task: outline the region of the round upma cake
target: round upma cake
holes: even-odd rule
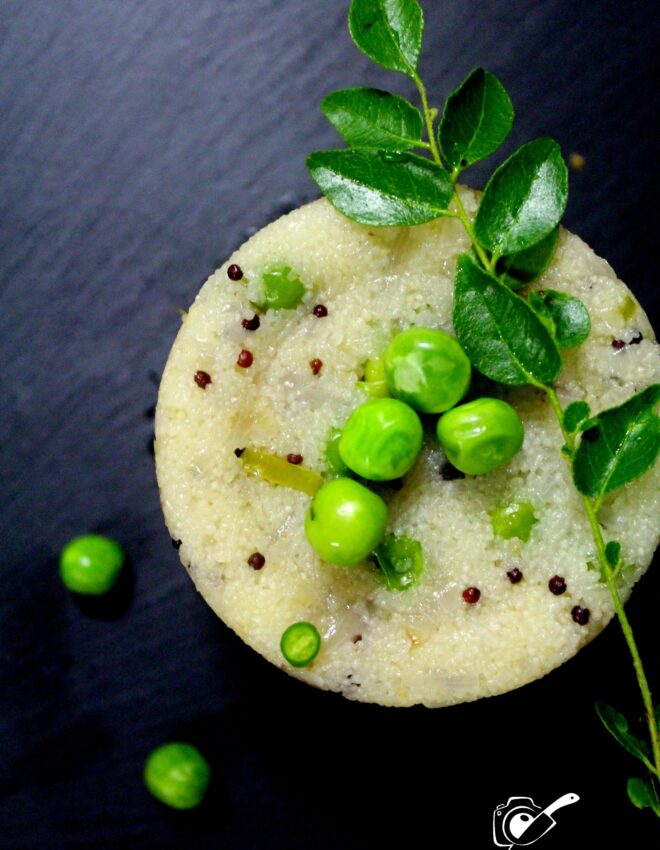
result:
[[[305,682],[360,700],[394,706],[442,706],[505,692],[547,674],[600,632],[614,614],[608,588],[599,580],[592,536],[561,451],[562,437],[545,395],[528,386],[496,390],[517,410],[526,430],[522,449],[506,466],[484,475],[459,477],[443,455],[429,417],[420,457],[402,481],[371,485],[389,505],[388,532],[420,541],[425,565],[419,580],[404,591],[390,590],[373,562],[343,569],[322,561],[306,539],[303,522],[311,499],[305,492],[271,483],[274,478],[245,462],[245,453],[286,462],[303,483],[326,471],[328,438],[367,397],[362,384],[366,362],[382,353],[396,333],[414,325],[453,332],[451,318],[456,257],[471,248],[460,222],[447,218],[412,228],[371,228],[349,221],[322,199],[284,216],[253,236],[205,283],[184,320],[163,374],[156,416],[157,473],[165,519],[183,563],[203,597],[228,626],[266,658]],[[595,412],[618,404],[660,377],[658,350],[650,323],[626,286],[577,236],[563,230],[552,265],[533,286],[576,294],[589,310],[593,330],[583,346],[564,352],[565,365],[555,386],[562,402],[585,399]],[[660,465],[638,480],[607,497],[600,514],[608,539],[619,539],[630,567],[624,573],[623,597],[650,564],[657,541]],[[297,669],[286,662],[279,647],[283,631],[299,620],[314,623],[322,637],[321,650],[311,665]],[[254,319],[260,281],[274,273],[305,292],[295,309],[267,309]],[[535,521],[526,540],[495,535],[492,514],[514,502],[531,504]],[[477,194],[465,189],[461,193],[469,214],[476,212]]]

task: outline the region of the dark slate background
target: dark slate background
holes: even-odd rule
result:
[[[577,849],[606,834],[614,846],[649,847],[655,819],[628,806],[624,780],[638,769],[598,725],[592,705],[600,697],[638,717],[640,705],[625,647],[615,624],[562,669],[516,693],[456,708],[394,710],[350,703],[294,682],[259,658],[213,617],[180,568],[161,519],[149,445],[158,379],[179,324],[178,307],[187,306],[206,277],[252,231],[316,193],[303,165],[306,152],[338,144],[316,105],[333,88],[368,83],[412,94],[404,79],[371,65],[350,43],[345,27],[348,0],[3,0],[0,4],[0,257],[2,588],[0,596],[0,847],[18,848],[342,848],[387,845],[491,848],[492,809],[511,795],[529,795],[543,806],[569,790],[581,794],[580,803],[559,813],[557,828],[537,846]],[[648,2],[545,0],[538,2],[425,1],[427,32],[422,68],[437,102],[478,63],[501,76],[520,115],[509,147],[546,133],[587,158],[583,173],[574,174],[567,223],[610,261],[652,315],[657,307],[653,129],[659,102],[651,83],[659,32]],[[124,543],[132,562],[119,595],[102,606],[80,605],[60,586],[57,553],[70,536],[91,530],[108,533]],[[209,799],[199,811],[177,815],[150,798],[141,785],[142,762],[151,748],[169,738],[190,739],[210,757],[215,778]],[[660,574],[657,569],[642,584],[629,608],[657,692],[655,609]]]

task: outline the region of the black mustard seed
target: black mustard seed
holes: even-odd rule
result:
[[[566,591],[567,587],[565,580],[563,577],[556,575],[549,580],[548,585],[550,592],[556,595],[562,595]]]
[[[478,602],[480,598],[481,594],[480,590],[475,587],[469,587],[464,590],[462,595],[464,601],[468,604],[474,604]]]
[[[202,370],[198,370],[194,376],[194,380],[198,387],[205,389],[208,384],[212,383],[212,378],[207,372]]]
[[[590,616],[590,610],[586,608],[579,606],[574,606],[571,612],[572,620],[579,625],[584,626],[589,622]]]
[[[266,559],[265,559],[264,555],[259,552],[254,552],[256,553],[251,554],[247,560],[248,565],[255,570],[261,570],[265,564]]]
[[[243,328],[249,331],[253,331],[257,330],[260,326],[260,320],[259,316],[255,314],[252,319],[243,319],[242,324]]]

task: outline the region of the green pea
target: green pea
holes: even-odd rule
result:
[[[321,637],[317,628],[309,622],[302,621],[293,624],[286,629],[281,638],[280,645],[281,651],[286,660],[294,667],[303,667],[308,665],[316,658],[321,646]]]
[[[387,507],[383,499],[363,485],[349,478],[338,478],[323,484],[312,500],[305,519],[305,533],[310,544],[325,561],[344,567],[353,566],[364,560],[383,538],[387,523]]]
[[[437,426],[437,435],[449,461],[458,469],[464,473],[474,475],[487,473],[504,465],[519,451],[523,443],[524,431],[523,426],[515,410],[504,401],[490,398],[481,398],[452,409],[440,417]]]
[[[470,382],[471,370],[470,362],[457,340],[441,330],[413,327],[395,336],[385,352],[385,367],[388,385],[392,395],[424,413],[437,413],[445,411],[457,404],[467,391]]]
[[[125,561],[125,553],[119,543],[103,535],[90,534],[71,539],[61,551],[59,567],[61,580],[68,589],[79,594],[97,596],[107,593],[116,584]]]
[[[264,309],[293,309],[301,303],[306,291],[304,284],[289,266],[273,267],[262,273],[261,278],[263,289],[263,303],[259,305]]]
[[[491,513],[491,520],[494,534],[504,539],[518,538],[525,542],[528,542],[533,526],[539,521],[534,514],[534,507],[530,502],[513,502],[499,507]]]
[[[209,764],[196,747],[186,743],[170,742],[157,747],[149,756],[144,767],[144,780],[147,788],[158,800],[173,808],[181,810],[193,808],[200,804],[208,788],[211,772]]]
[[[414,463],[420,451],[423,438],[423,428],[418,416],[409,406],[396,399],[387,398],[368,401],[353,412],[345,424],[339,444],[339,454],[346,465],[360,476],[369,480],[382,481],[398,478],[405,474]]]

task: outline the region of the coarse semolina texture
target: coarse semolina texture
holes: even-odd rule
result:
[[[452,331],[451,310],[456,256],[470,247],[460,223],[450,218],[413,228],[371,228],[350,222],[322,199],[284,216],[252,237],[205,284],[183,322],[163,375],[156,418],[156,458],[162,505],[171,537],[181,541],[180,555],[199,591],[222,619],[263,656],[300,679],[354,699],[395,706],[443,706],[508,691],[550,672],[601,631],[614,613],[606,586],[586,564],[595,559],[592,537],[561,453],[561,435],[545,397],[530,387],[502,389],[502,395],[517,408],[526,429],[524,447],[507,467],[483,476],[446,481],[439,472],[445,460],[429,426],[421,456],[399,490],[377,487],[390,506],[389,530],[421,541],[426,567],[420,582],[406,592],[386,591],[372,563],[344,569],[322,562],[305,539],[303,524],[310,496],[245,475],[234,450],[253,446],[279,455],[302,454],[306,466],[323,471],[326,439],[366,397],[358,385],[366,360],[382,352],[394,334],[414,324]],[[562,403],[585,398],[595,411],[620,403],[660,377],[659,349],[646,316],[611,268],[577,237],[564,230],[550,270],[534,285],[574,293],[588,307],[593,327],[587,343],[567,353],[557,387]],[[627,561],[636,565],[628,573],[624,596],[650,563],[657,541],[659,466],[606,499],[601,515],[608,539],[620,539]],[[228,263],[237,263],[251,282],[270,266],[291,266],[309,290],[296,310],[268,311],[256,332],[243,329],[241,321],[253,315],[245,280],[235,283],[226,276]],[[324,639],[314,664],[296,671],[285,662],[278,647],[282,633],[293,621],[314,622]],[[489,513],[514,499],[532,503],[538,520],[527,543],[494,537]],[[570,615],[576,604],[591,610],[589,624],[580,627]],[[547,581],[559,573],[566,580],[567,592],[554,597]],[[462,594],[467,587],[480,588],[478,604],[465,604]],[[235,364],[244,347],[255,355],[250,369]],[[255,551],[265,555],[264,568],[255,571],[246,561]],[[207,372],[213,380],[203,390],[193,380],[198,369]],[[476,195],[465,188],[464,201],[470,213],[476,210]],[[327,306],[328,317],[318,319],[312,312],[317,303]],[[506,576],[516,566],[524,579],[513,585]],[[323,368],[314,376],[309,361],[321,359]],[[613,339],[635,344],[613,347]]]

